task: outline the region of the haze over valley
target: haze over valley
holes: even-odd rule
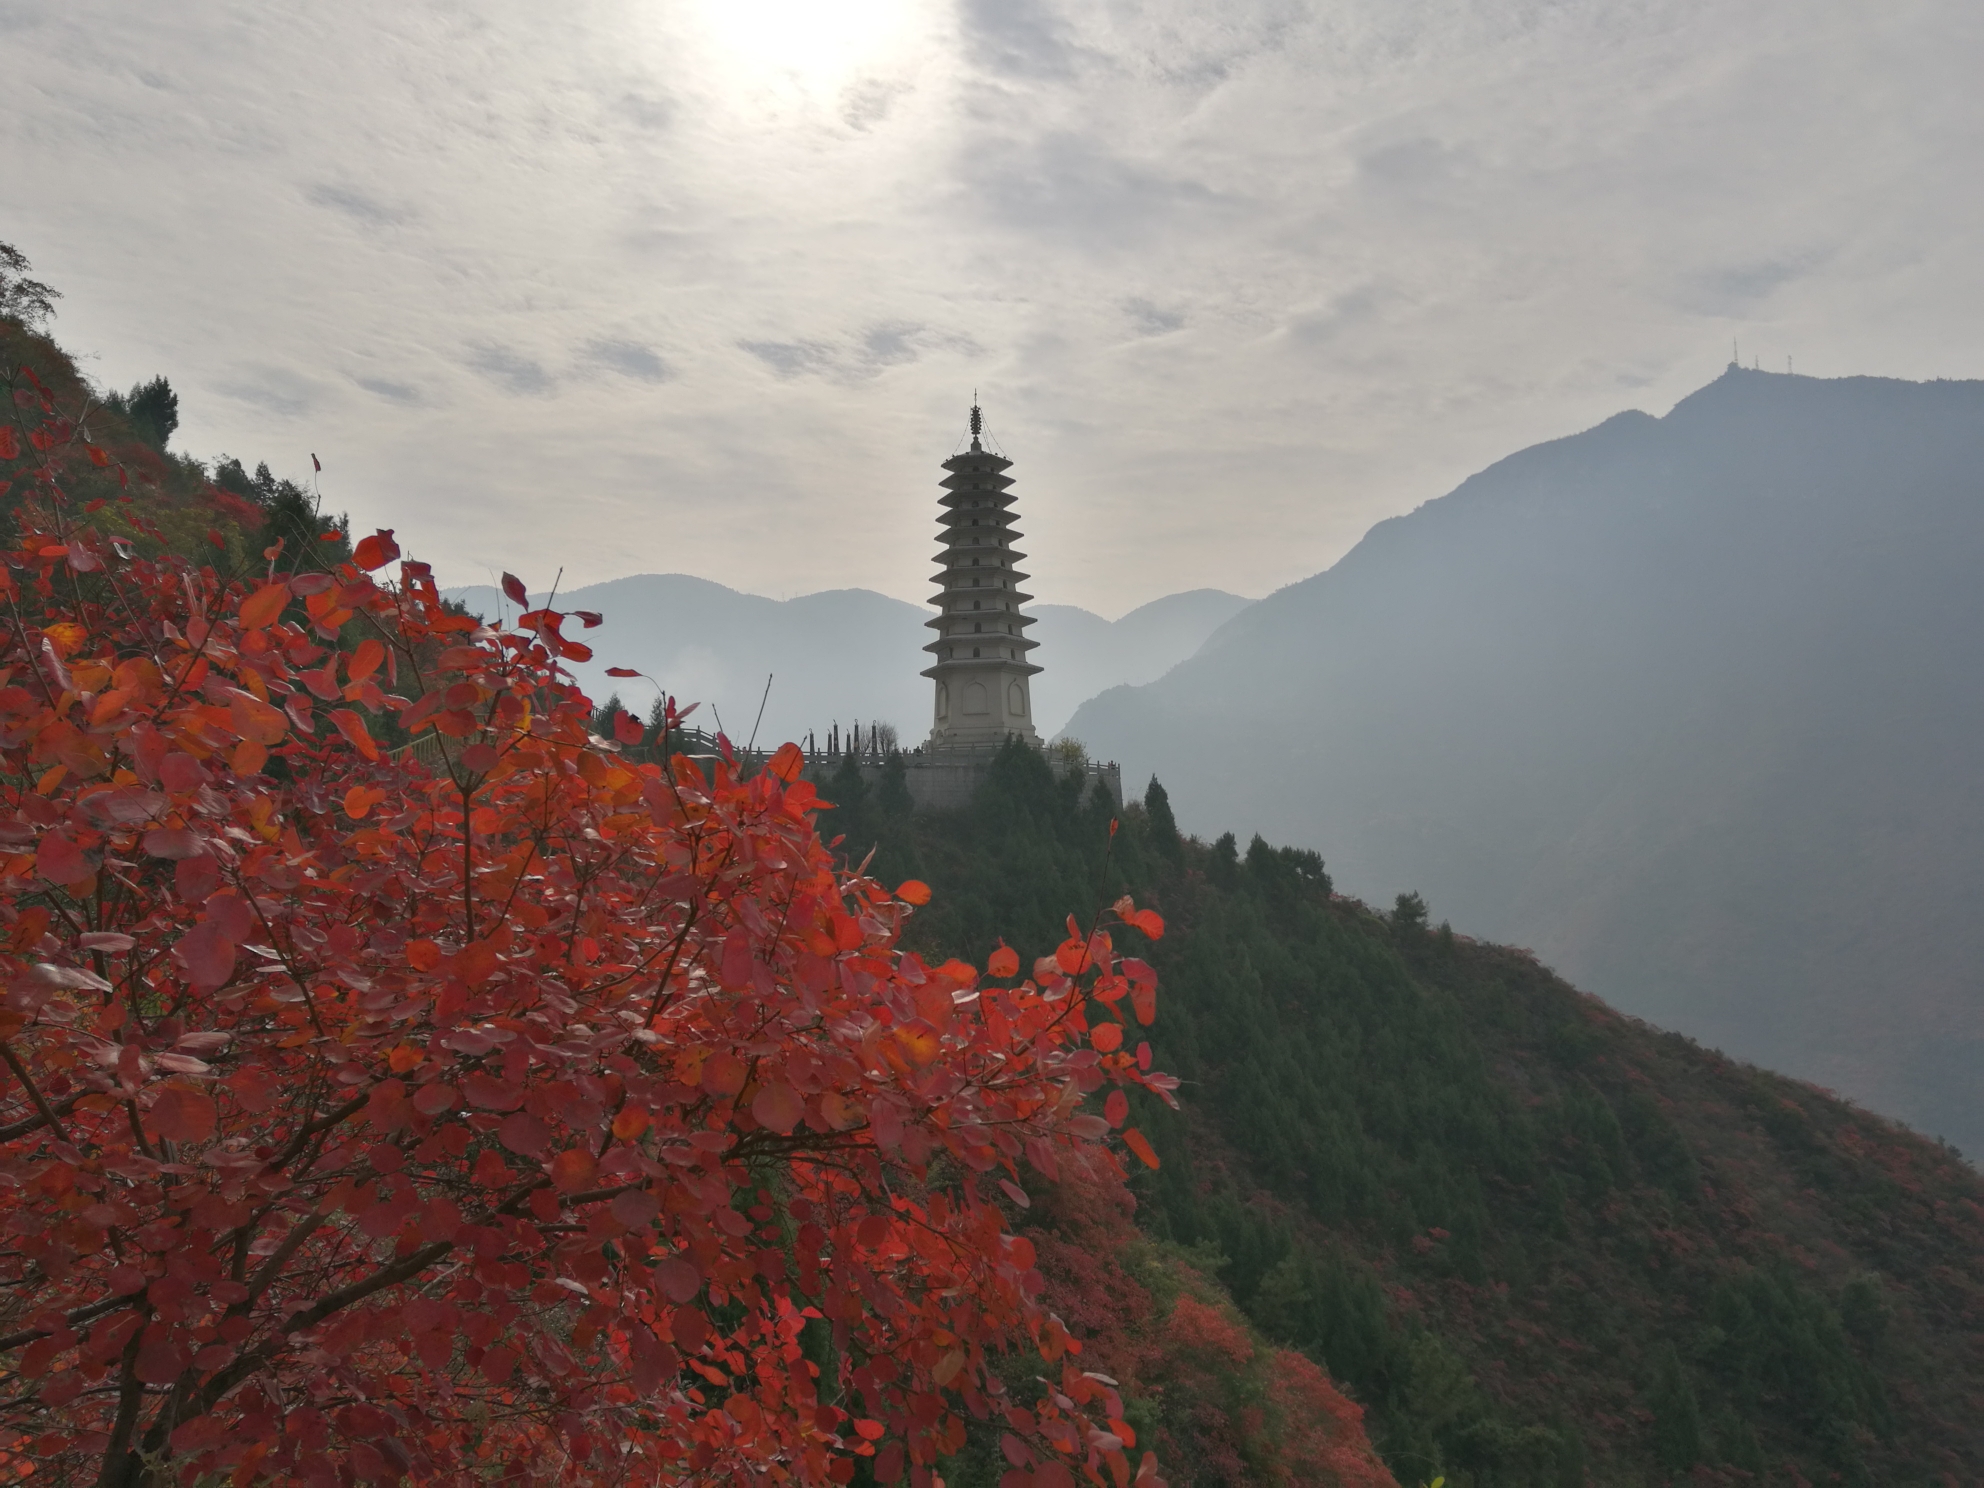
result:
[[[751,736],[762,700],[761,739],[801,738],[812,729],[824,745],[829,726],[891,724],[905,747],[914,747],[930,729],[930,688],[918,674],[929,665],[930,611],[865,589],[830,590],[782,601],[741,593],[686,574],[645,574],[582,587],[560,596],[560,604],[602,614],[604,627],[587,635],[598,654],[570,669],[598,702],[617,694],[632,711],[646,715],[659,687],[709,709],[698,725],[715,729],[718,716],[741,744]],[[1152,601],[1112,621],[1073,605],[1031,605],[1037,623],[1029,630],[1047,664],[1032,693],[1038,729],[1055,734],[1081,701],[1110,686],[1155,681],[1250,601],[1215,590],[1195,590]],[[493,585],[451,590],[450,595],[485,617],[517,613]],[[654,681],[608,678],[607,666],[635,667]]]

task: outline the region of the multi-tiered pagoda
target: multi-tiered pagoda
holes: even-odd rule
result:
[[[996,747],[1013,734],[1036,745],[1040,741],[1032,720],[1030,679],[1042,669],[1027,659],[1037,643],[1026,638],[1025,629],[1033,623],[1021,607],[1032,598],[1018,587],[1028,576],[1018,570],[1017,532],[1008,460],[983,448],[981,411],[975,404],[970,411],[970,449],[945,461],[937,581],[941,587],[932,600],[941,613],[927,623],[937,637],[924,648],[936,661],[921,674],[934,680],[934,721],[930,744],[933,751]]]

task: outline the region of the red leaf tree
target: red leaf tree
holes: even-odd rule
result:
[[[848,1481],[864,1456],[879,1480],[926,1483],[972,1417],[1002,1417],[1046,1465],[1016,1481],[1131,1481],[1114,1387],[1079,1368],[1067,1330],[1039,1304],[1040,1274],[998,1205],[1027,1172],[1122,1176],[1109,1142],[1125,1108],[1084,1109],[1103,1086],[1171,1089],[1125,1048],[1123,1007],[1150,1021],[1149,971],[1115,957],[1106,929],[1077,930],[1023,982],[1008,951],[1003,986],[959,962],[930,967],[896,946],[918,884],[897,894],[838,868],[814,832],[815,797],[791,745],[749,779],[728,759],[636,764],[587,729],[591,706],[557,667],[583,649],[542,609],[505,634],[444,609],[425,565],[238,581],[175,559],[143,560],[72,525],[60,493],[68,427],[47,407],[22,441],[36,500],[0,575],[0,1056],[0,1455],[62,1483]],[[1008,1399],[991,1364],[1017,1346],[1041,1356],[1039,1397]],[[396,754],[375,743],[366,714],[420,736]],[[387,532],[359,544],[360,563],[384,568],[399,552]]]

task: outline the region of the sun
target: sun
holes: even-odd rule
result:
[[[894,61],[910,48],[931,7],[916,0],[765,0],[700,0],[696,7],[697,27],[719,65],[762,81],[797,83],[810,91],[836,88],[858,73]]]

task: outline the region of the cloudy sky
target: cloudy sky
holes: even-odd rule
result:
[[[512,569],[534,584],[679,570],[772,596],[853,585],[925,599],[937,466],[958,440],[974,386],[1015,469],[1039,596],[1108,613],[1202,584],[1257,595],[1328,566],[1374,521],[1442,493],[1493,458],[1633,406],[1659,413],[1741,355],[1820,376],[1982,377],[1984,7],[1971,0],[600,0],[451,3],[0,0],[0,228],[65,295],[55,331],[110,386],[164,371],[182,394],[181,446],[302,474],[319,453],[327,502],[365,527],[391,525],[451,583]]]

